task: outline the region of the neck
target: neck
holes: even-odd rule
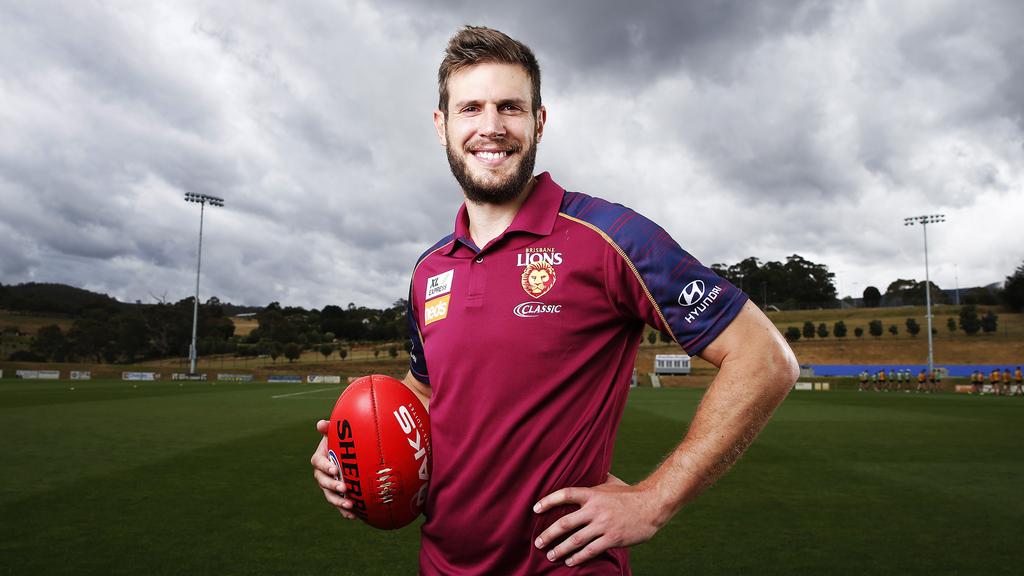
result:
[[[511,224],[519,210],[535,187],[536,179],[531,179],[521,193],[512,201],[502,204],[477,203],[467,199],[465,203],[469,220],[469,231],[473,241],[478,247],[482,248],[505,231]]]

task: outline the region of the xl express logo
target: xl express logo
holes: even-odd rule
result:
[[[448,314],[454,273],[453,269],[427,279],[425,295],[424,325],[428,325],[436,321],[446,318]]]
[[[690,282],[683,288],[678,298],[678,303],[684,307],[693,307],[684,318],[688,324],[699,318],[702,313],[716,300],[723,290],[717,284],[707,291],[703,280],[698,279]]]

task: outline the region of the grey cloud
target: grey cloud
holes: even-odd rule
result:
[[[59,281],[101,289],[127,301],[167,293],[172,300],[190,295],[193,285],[198,208],[181,199],[183,191],[221,195],[228,206],[206,213],[202,296],[249,303],[386,305],[404,295],[415,256],[450,230],[460,197],[429,119],[436,100],[435,72],[448,36],[465,22],[494,26],[528,42],[541,57],[551,117],[538,165],[570,188],[608,197],[651,215],[705,262],[813,253],[834,266],[884,277],[915,263],[913,235],[893,235],[891,219],[913,210],[946,210],[973,218],[997,202],[999,215],[1021,208],[1023,91],[1019,2],[866,5],[861,2],[527,2],[514,8],[455,1],[426,8],[410,1],[334,3],[311,0],[288,4],[198,3],[101,5],[71,2],[2,5],[0,123],[0,282]],[[960,278],[1006,275],[992,251],[971,246]],[[939,237],[935,257],[949,262],[957,249]],[[1024,242],[1013,228],[1003,242]]]

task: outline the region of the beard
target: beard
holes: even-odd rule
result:
[[[513,149],[512,154],[522,154],[520,161],[513,173],[496,182],[484,182],[474,179],[468,168],[466,157],[471,154],[467,147],[462,156],[454,154],[450,145],[446,149],[446,153],[452,172],[465,194],[467,200],[476,203],[498,205],[505,204],[514,200],[520,195],[533,176],[537,146],[531,143],[524,151],[521,146],[512,143]]]

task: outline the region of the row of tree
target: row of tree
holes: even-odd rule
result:
[[[198,307],[197,348],[199,355],[230,354],[241,356],[269,356],[274,360],[281,356],[293,361],[305,350],[316,350],[326,355],[337,352],[343,359],[347,353],[346,343],[365,341],[388,342],[407,340],[406,300],[399,300],[383,311],[349,304],[347,309],[329,305],[322,310],[283,307],[275,301],[255,313],[258,327],[245,336],[235,336],[235,325],[217,298],[212,298]],[[78,311],[66,332],[57,323],[39,329],[27,349],[18,350],[8,356],[14,361],[86,361],[100,363],[131,363],[142,360],[187,355],[192,339],[194,299],[187,298],[173,304],[132,305],[93,299],[97,306]],[[1,344],[20,339],[20,330],[12,325],[0,331]]]
[[[752,301],[762,307],[773,306],[783,310],[839,307],[833,274],[826,265],[815,263],[799,255],[795,254],[786,258],[785,262],[771,261],[763,262],[755,257],[749,257],[733,265],[718,263],[710,265],[714,271],[748,294]],[[1014,312],[1024,311],[1024,262],[1005,281],[1002,286],[976,287],[963,290],[959,297],[960,303],[979,305],[1004,305]],[[923,306],[926,301],[926,282],[913,279],[897,279],[889,284],[884,293],[873,285],[864,288],[860,305],[870,308],[885,306]],[[952,304],[949,294],[933,282],[928,281],[927,285],[932,304]],[[855,304],[853,298],[845,297],[847,304]]]
[[[952,317],[947,318],[946,327],[950,333],[955,333],[958,329],[969,335],[974,335],[979,332],[990,333],[996,332],[998,328],[998,315],[991,311],[980,317],[974,304],[961,307],[958,320]],[[792,326],[787,328],[784,334],[788,341],[796,341],[801,339],[826,338],[831,334],[826,322],[815,325],[812,321],[805,321],[802,328]],[[875,337],[881,337],[885,330],[882,320],[869,320],[867,333]],[[905,321],[905,332],[915,337],[920,333],[922,328],[916,319],[908,317]],[[845,338],[849,330],[843,320],[834,322],[831,333],[836,338]],[[897,324],[890,324],[887,331],[893,336],[897,336],[900,330]],[[854,327],[854,335],[859,338],[863,336],[865,332],[863,327]],[[933,334],[937,334],[939,329],[932,327]]]

